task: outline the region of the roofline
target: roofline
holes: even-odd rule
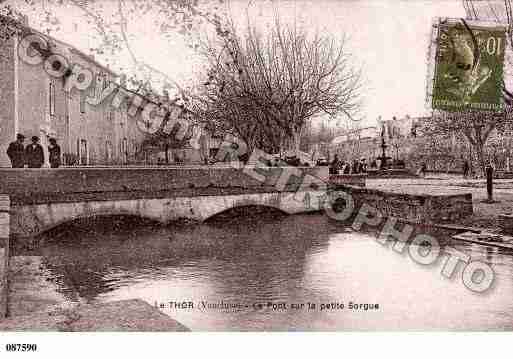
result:
[[[112,70],[106,66],[100,63],[96,60],[90,55],[85,54],[84,52],[75,47],[64,42],[59,40],[54,40],[61,42],[62,45],[70,47],[71,51],[74,52],[81,57],[86,60],[93,63],[100,68],[115,77],[119,77],[120,75]]]
[[[0,15],[0,18],[8,19],[14,23],[18,26],[47,39],[58,43],[62,46],[69,48],[72,52],[78,55],[84,59],[92,63],[103,70],[107,72],[115,77],[121,76],[115,72],[104,65],[100,63],[91,56],[86,54],[81,50],[74,46],[52,36],[44,33],[40,31],[13,18],[4,15]]]
[[[28,27],[29,29],[38,34],[51,40],[56,42],[65,47],[68,47],[71,51],[73,53],[77,54],[85,60],[92,63],[115,77],[121,76],[115,72],[104,65],[100,63],[90,55],[85,54],[83,51],[74,46],[52,36],[45,34],[38,30]]]
[[[35,29],[30,26],[26,25],[15,19],[0,14],[0,18],[5,18],[13,22],[18,26],[31,32],[37,34],[45,38],[56,42],[65,47],[69,48],[71,52],[76,54],[80,56],[84,59],[94,64],[115,77],[121,77],[117,73],[101,64],[90,56],[85,53],[74,46],[67,43],[61,40],[57,39],[52,36],[45,34],[40,31]],[[116,83],[118,87],[134,95],[142,98],[146,101],[154,104],[158,106],[162,106],[162,103],[154,101],[146,94],[142,94],[135,91],[120,83]],[[176,104],[176,101],[170,101],[167,105],[178,107],[187,112],[191,112],[184,106],[182,107]],[[155,94],[159,96],[160,94],[154,93]]]

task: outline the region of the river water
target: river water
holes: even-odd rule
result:
[[[495,287],[485,294],[477,294],[464,287],[460,270],[452,281],[441,277],[441,262],[428,266],[423,266],[377,242],[372,234],[357,233],[321,214],[282,216],[276,213],[262,213],[254,216],[237,217],[231,220],[221,219],[198,225],[158,227],[147,224],[108,226],[103,223],[94,223],[58,233],[35,251],[18,254],[40,256],[50,281],[68,302],[93,303],[135,298],[141,298],[153,305],[162,306],[162,310],[194,331],[299,330],[463,330],[513,329],[513,255],[497,249],[458,242],[447,242],[454,248],[492,264],[496,274]]]

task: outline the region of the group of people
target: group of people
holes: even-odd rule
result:
[[[361,160],[356,159],[351,162],[347,162],[340,160],[337,154],[335,154],[334,158],[329,167],[330,174],[352,174],[367,173],[367,163],[365,158],[359,159]]]
[[[24,143],[26,137],[22,134],[17,134],[17,138],[15,142],[10,143],[6,152],[11,162],[12,168],[23,168],[26,166],[29,168],[41,168],[45,162],[44,152],[43,148],[39,142],[39,138],[36,136],[31,137],[31,143],[25,146]],[[48,149],[50,168],[58,168],[61,164],[61,151],[60,147],[57,143],[56,139],[50,137]]]

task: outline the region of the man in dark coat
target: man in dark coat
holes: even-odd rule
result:
[[[330,165],[329,170],[329,174],[338,174],[339,166],[340,166],[340,162],[338,156],[338,154],[336,154],[335,153],[334,158]]]
[[[466,178],[468,177],[469,169],[469,165],[468,161],[465,160],[463,163],[463,177]]]
[[[32,143],[28,145],[25,150],[25,159],[27,164],[29,168],[41,168],[44,162],[44,154],[42,146],[38,143],[40,139],[36,136],[32,136]]]
[[[56,139],[54,138],[50,138],[49,143],[50,141],[50,145],[48,146],[49,156],[50,167],[52,168],[56,168],[60,167],[61,163],[61,151],[60,147],[57,143]]]
[[[358,174],[360,171],[360,165],[359,161],[355,159],[354,161],[353,159],[352,174]]]
[[[9,144],[8,148],[6,152],[11,162],[12,168],[23,168],[25,164],[25,151],[23,143],[25,138],[25,136],[21,134],[17,134],[17,140]]]
[[[367,171],[367,165],[365,157],[364,159],[363,157],[360,161],[360,172],[362,173],[366,173]]]

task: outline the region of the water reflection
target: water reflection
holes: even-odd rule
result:
[[[461,281],[461,269],[451,281],[440,275],[442,261],[431,266],[420,266],[409,258],[377,243],[371,235],[351,232],[319,215],[280,216],[274,212],[269,214],[198,225],[163,228],[147,226],[101,231],[99,225],[92,231],[69,235],[39,249],[61,290],[70,301],[99,302],[140,297],[150,303],[194,301],[195,309],[180,309],[167,306],[164,311],[194,330],[383,330],[456,329],[477,330],[513,328],[513,305],[510,299],[513,289],[511,252],[467,243],[451,243],[455,249],[492,264],[497,274],[496,286],[490,293],[482,295],[473,293],[464,287]],[[212,303],[241,303],[241,310],[201,309],[201,301]],[[349,302],[380,305],[378,310],[348,309]],[[320,310],[320,303],[344,303],[345,309]],[[268,302],[289,304],[283,311],[266,308]],[[307,305],[302,309],[290,308],[293,303]],[[316,310],[308,310],[307,302],[317,304]],[[254,307],[263,304],[262,310]]]

